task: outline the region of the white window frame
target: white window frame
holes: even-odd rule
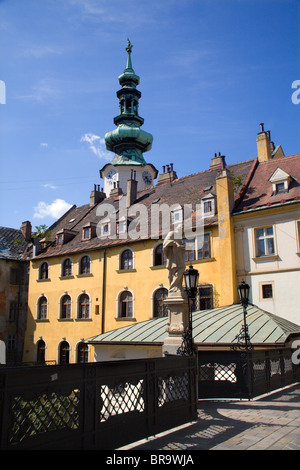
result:
[[[275,301],[275,295],[274,291],[275,283],[274,281],[264,281],[259,283],[259,298],[261,302]],[[269,285],[273,286],[272,287],[272,297],[264,297],[263,294],[263,287]]]
[[[201,212],[202,218],[204,218],[211,217],[215,215],[215,198],[212,194],[208,194],[208,195],[202,198],[201,201]],[[205,206],[207,203],[211,203],[211,210],[209,211],[205,211]]]
[[[254,234],[253,232],[254,240],[254,254],[256,259],[263,259],[275,257],[277,256],[277,252],[276,235],[275,225],[271,224],[266,224],[266,225],[254,228]],[[260,230],[264,230],[264,232],[269,228],[272,228],[274,234],[270,235],[264,234],[263,236],[259,237],[257,235],[257,231]],[[273,239],[274,248],[274,252],[272,253],[268,253],[268,246],[266,242],[266,241],[271,238]],[[258,240],[264,240],[264,249],[265,253],[263,254],[258,254]]]

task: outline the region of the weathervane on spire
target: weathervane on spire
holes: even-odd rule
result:
[[[129,53],[133,52],[132,51],[133,44],[132,46],[131,43],[129,39],[127,39],[127,44],[126,51]]]

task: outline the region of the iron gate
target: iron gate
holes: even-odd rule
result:
[[[198,351],[198,398],[251,398],[271,391],[296,382],[300,381],[300,365],[293,364],[292,359],[293,350],[286,348],[280,348],[272,350],[253,350],[248,352],[240,350],[216,351]]]
[[[48,366],[0,368],[0,411],[1,449],[88,449],[111,450],[150,436],[179,425],[197,419],[196,376],[195,362],[192,358],[178,357],[118,361],[99,363]]]

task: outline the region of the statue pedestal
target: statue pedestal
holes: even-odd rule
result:
[[[167,305],[168,314],[168,318],[167,329],[168,335],[164,341],[162,349],[163,357],[167,353],[176,355],[178,349],[182,344],[182,336],[188,324],[188,300],[184,298],[179,294],[175,295],[168,296],[165,300],[165,305]]]

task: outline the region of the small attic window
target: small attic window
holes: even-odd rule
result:
[[[282,193],[288,192],[289,188],[289,184],[291,180],[291,176],[279,168],[277,168],[270,178],[269,179],[269,180],[272,184],[272,196]]]
[[[60,235],[57,235],[56,240],[58,245],[59,244],[63,244],[63,234],[58,234]]]
[[[285,192],[286,191],[284,182],[280,182],[282,183],[276,183],[276,194],[279,193]]]
[[[96,228],[95,224],[91,223],[89,223],[82,228],[82,241],[90,240],[96,236]]]
[[[171,214],[171,220],[174,225],[181,223],[183,218],[182,208],[180,206],[179,208],[172,211]]]
[[[214,196],[210,193],[208,195],[204,197],[201,201],[201,210],[202,216],[203,218],[210,217],[215,215],[215,200]]]
[[[83,231],[83,239],[88,240],[86,239],[90,239],[90,228],[84,228]]]
[[[68,242],[74,238],[74,237],[78,232],[73,231],[65,229],[62,229],[62,230],[56,233],[56,243],[59,244],[63,244]]]

